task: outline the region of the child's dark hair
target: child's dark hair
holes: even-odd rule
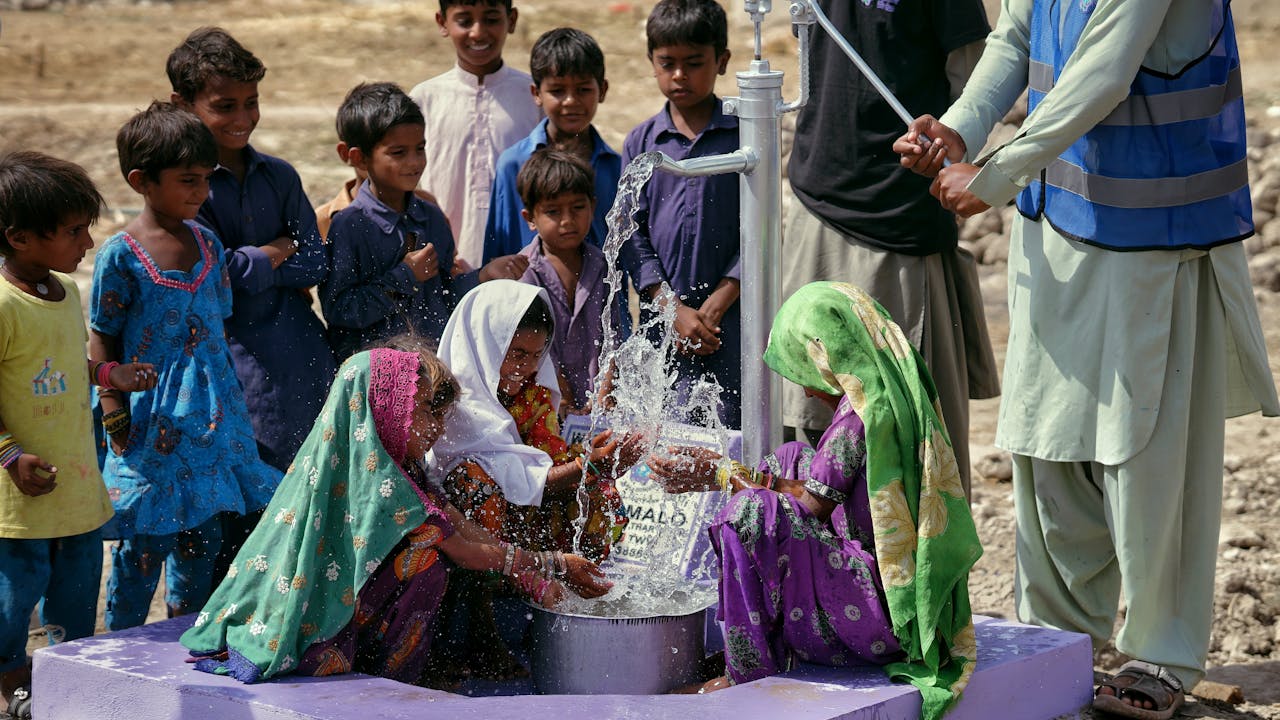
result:
[[[224,30],[217,27],[203,27],[195,30],[177,47],[170,53],[166,65],[166,71],[173,91],[188,103],[194,101],[197,94],[203,90],[212,78],[219,76],[241,82],[258,82],[264,77],[266,69],[262,62]]]
[[[723,8],[714,0],[661,0],[653,9],[646,23],[647,46],[649,56],[656,48],[680,45],[693,46],[712,46],[718,58],[727,48],[728,39],[727,19]]]
[[[426,125],[422,110],[398,85],[388,82],[361,83],[349,91],[338,110],[335,123],[338,138],[350,147],[359,148],[365,155],[372,153],[375,145],[395,126],[403,124]]]
[[[602,87],[605,80],[605,61],[603,53],[596,41],[587,33],[574,28],[561,27],[544,33],[535,42],[531,50],[530,69],[533,85],[540,87],[544,78],[562,76],[593,76]]]
[[[513,8],[512,0],[440,0],[440,12],[442,16],[447,14],[448,8],[456,6],[465,6],[483,5],[491,7],[496,6],[502,7],[509,11]]]
[[[77,164],[32,151],[18,151],[0,157],[0,255],[9,256],[14,252],[7,238],[7,231],[29,231],[41,235],[49,235],[70,218],[82,215],[87,217],[90,224],[96,223],[104,201],[84,169]]]
[[[527,309],[517,324],[516,331],[526,330],[544,333],[549,336],[553,335],[554,327],[554,320],[549,307],[540,295],[535,295]]]
[[[116,144],[121,171],[127,181],[129,173],[136,169],[145,173],[151,181],[158,181],[161,171],[168,168],[205,167],[213,169],[218,163],[218,148],[211,133],[198,117],[170,103],[156,101],[126,122],[117,133]]]
[[[570,153],[545,147],[534,151],[519,171],[517,177],[517,190],[526,210],[533,213],[538,203],[568,193],[583,194],[595,200],[595,179],[593,169],[582,159]]]

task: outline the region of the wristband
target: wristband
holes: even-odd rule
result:
[[[109,435],[113,435],[128,428],[130,424],[131,418],[130,412],[126,407],[121,407],[103,415],[102,422],[103,428]]]
[[[511,576],[513,572],[516,558],[517,549],[513,544],[507,543],[503,543],[506,547],[504,562],[502,572],[504,576]]]
[[[7,469],[14,465],[24,452],[22,448],[9,432],[0,433],[0,467]]]
[[[106,362],[100,362],[94,367],[95,383],[102,388],[114,390],[118,388],[111,384],[109,376],[112,370],[121,364],[112,360]]]

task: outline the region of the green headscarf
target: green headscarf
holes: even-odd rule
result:
[[[867,452],[867,479],[878,566],[894,631],[908,659],[885,667],[891,677],[912,682],[923,695],[922,717],[928,720],[939,717],[955,703],[973,673],[977,652],[967,587],[968,572],[982,552],[938,401],[936,389],[921,357],[883,308],[862,290],[844,283],[820,282],[804,286],[784,302],[775,318],[764,360],[774,371],[801,386],[846,397],[865,425]]]
[[[336,635],[351,620],[359,590],[402,538],[440,510],[405,476],[397,461],[403,460],[419,370],[418,355],[388,350],[376,350],[351,356],[340,368],[325,406],[257,526],[240,551],[228,573],[180,641],[197,656],[211,656],[197,662],[197,669],[232,676],[244,682],[261,681],[295,668],[308,646]]]

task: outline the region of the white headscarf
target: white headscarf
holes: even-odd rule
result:
[[[494,280],[480,284],[460,300],[443,331],[438,355],[455,376],[463,391],[450,416],[446,431],[433,447],[429,460],[432,467],[446,473],[465,460],[476,461],[501,488],[507,501],[519,505],[540,506],[548,472],[554,462],[545,451],[523,444],[513,417],[498,399],[501,367],[520,320],[535,298],[540,296],[550,309],[550,300],[545,290],[536,286],[509,280]],[[550,353],[544,352],[539,362],[535,381],[551,391],[553,407],[559,408],[561,394]]]

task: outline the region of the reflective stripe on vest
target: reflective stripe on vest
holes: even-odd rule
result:
[[[1016,199],[1020,213],[1035,220],[1043,214],[1058,231],[1069,237],[1116,250],[1205,248],[1242,239],[1253,233],[1249,197],[1241,77],[1229,4],[1223,1],[1213,8],[1213,18],[1206,17],[1206,27],[1217,31],[1208,52],[1173,77],[1141,68],[1131,86],[1129,96],[1100,122],[1053,161]],[[1036,0],[1031,23],[1031,61],[1028,69],[1029,113],[1052,91],[1094,9],[1094,3]]]
[[[1161,125],[1215,117],[1221,112],[1223,107],[1234,101],[1242,98],[1242,70],[1237,66],[1230,71],[1226,83],[1188,90],[1171,92],[1155,95],[1132,95],[1124,100],[1108,116],[1097,124],[1104,126]],[[1032,62],[1029,70],[1030,88],[1043,94],[1049,92],[1054,84],[1053,67],[1044,63]]]

